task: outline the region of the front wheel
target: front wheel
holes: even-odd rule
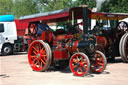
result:
[[[88,72],[90,68],[90,62],[87,55],[83,53],[77,52],[79,53],[76,53],[71,57],[70,62],[70,68],[74,75],[79,76],[83,76],[88,73]]]
[[[98,51],[96,51],[95,55],[92,61],[91,60],[91,65],[90,70],[95,73],[100,73],[104,71],[106,67],[107,63],[106,57],[105,56],[102,52]]]
[[[13,47],[9,44],[5,44],[2,48],[2,54],[3,56],[12,54],[13,52]]]

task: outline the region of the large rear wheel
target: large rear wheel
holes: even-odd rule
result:
[[[121,57],[123,61],[123,62],[127,62],[125,57],[123,57],[123,51],[122,47],[124,40],[125,37],[127,33],[126,33],[121,37],[119,45],[119,52]]]
[[[50,59],[51,56],[50,55],[48,46],[41,40],[36,40],[32,42],[29,48],[28,55],[28,57],[29,63],[33,70],[38,71],[44,71],[49,67],[51,62]]]
[[[83,53],[77,52],[79,53],[76,53],[71,57],[70,62],[70,68],[74,75],[79,76],[85,76],[83,75],[87,74],[88,70],[89,72],[90,66],[90,62],[87,55]]]
[[[128,33],[126,33],[124,37],[122,38],[124,38],[122,42],[122,49],[121,47],[122,53],[122,58],[126,59],[125,60],[124,62],[128,62]]]

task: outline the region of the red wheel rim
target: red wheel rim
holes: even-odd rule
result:
[[[38,41],[36,41],[32,43],[29,49],[28,55],[29,63],[33,70],[34,69],[36,71],[40,71],[44,70],[45,66],[46,68],[47,58],[47,54],[46,49],[42,43]]]
[[[82,76],[86,74],[88,70],[88,61],[87,60],[83,55],[79,54],[74,54],[76,55],[73,55],[70,61],[70,67],[73,73],[78,76]]]
[[[104,59],[102,55],[96,52],[95,57],[95,61],[94,59],[92,63],[91,61],[91,68],[90,68],[92,72],[100,73],[101,72],[104,70],[105,64]]]

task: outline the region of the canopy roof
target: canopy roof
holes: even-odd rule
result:
[[[110,20],[121,20],[125,18],[128,18],[128,13],[111,13],[97,12],[92,12],[91,15],[92,20],[93,19],[97,19]]]
[[[83,15],[83,11],[82,7],[72,7],[74,8],[70,8],[54,11],[48,12],[35,14],[21,17],[20,18],[19,20],[22,22],[37,22],[41,20],[41,21],[52,22],[58,22],[62,21],[71,20],[73,16],[75,20],[76,19],[81,19]],[[125,18],[128,18],[128,13],[110,13],[96,12],[92,12],[90,11],[92,10],[88,9],[89,14],[88,17],[94,19],[101,19],[108,20],[106,19],[113,20],[121,20]],[[86,16],[85,14],[84,16]]]
[[[77,19],[82,18],[82,7],[73,7],[75,8],[70,8],[54,11],[48,12],[35,14],[26,16],[20,17],[20,21],[29,22],[36,22],[42,20],[42,21],[51,22],[55,22],[64,21],[70,19],[72,19],[72,11],[74,14],[74,19]]]

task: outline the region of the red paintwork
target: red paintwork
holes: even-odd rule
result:
[[[49,31],[44,31],[46,32],[42,32],[42,34],[40,38],[40,40],[47,41],[47,42],[51,42],[53,39],[53,33]]]
[[[77,50],[77,45],[78,47],[79,40],[77,40],[75,42],[74,41],[73,50]]]
[[[53,55],[54,53],[54,60],[62,60],[69,59],[69,55],[67,49],[65,48],[61,48],[63,49],[58,49],[54,50]]]
[[[21,22],[17,19],[15,19],[16,26],[17,32],[17,36],[24,36],[25,35],[25,31],[28,27],[28,23],[24,22]]]
[[[97,44],[99,44],[103,46],[105,48],[107,45],[107,39],[104,37],[100,36],[96,36]]]

